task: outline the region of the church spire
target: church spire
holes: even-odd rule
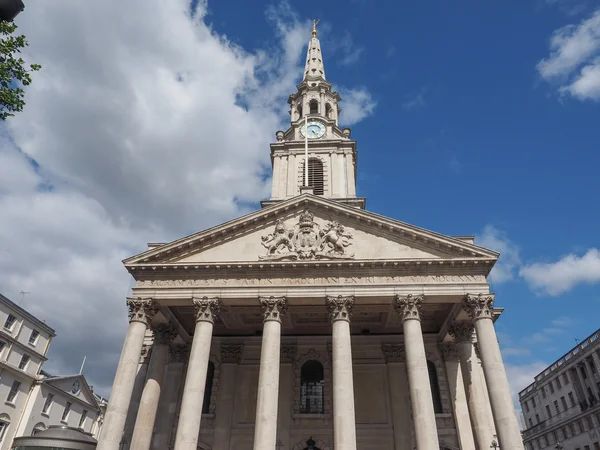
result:
[[[304,74],[303,80],[317,79],[320,78],[326,80],[320,44],[317,34],[316,26],[319,21],[315,19],[313,20],[312,37],[309,42]]]

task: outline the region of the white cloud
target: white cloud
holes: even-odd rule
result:
[[[349,89],[343,88],[339,89],[342,100],[341,106],[342,112],[340,116],[340,124],[344,126],[350,126],[364,119],[372,114],[377,104],[367,89],[363,87]]]
[[[600,8],[593,13],[593,14],[576,25],[568,25],[555,31],[550,41],[550,55],[539,62],[537,66],[538,73],[547,81],[560,83],[559,91],[564,94],[569,94],[581,100],[589,99],[594,100],[600,100]]]
[[[57,330],[47,368],[56,373],[76,372],[85,354],[90,382],[106,393],[112,381],[126,326],[125,300],[130,279],[120,260],[142,250],[146,241],[163,241],[186,235],[245,212],[249,204],[269,196],[269,145],[276,130],[285,126],[286,96],[293,92],[302,72],[304,46],[310,37],[309,21],[300,21],[286,3],[275,6],[288,14],[267,13],[277,32],[271,47],[250,53],[213,30],[204,21],[207,5],[199,1],[195,14],[190,16],[188,0],[145,0],[88,2],[60,0],[32,3],[16,20],[30,43],[24,58],[43,65],[26,91],[26,109],[0,128],[0,292],[15,300],[21,291],[30,291],[23,305]],[[374,105],[366,88],[349,89],[347,122],[353,123],[370,114]]]
[[[523,266],[520,270],[520,274],[526,281],[532,290],[554,296],[562,294],[580,284],[594,284],[600,282],[600,250],[592,248],[582,256],[571,254],[565,256],[556,262],[552,263],[536,263]]]
[[[480,234],[476,235],[475,243],[480,246],[496,251],[500,253],[500,257],[494,267],[489,277],[490,281],[494,283],[502,283],[514,279],[515,272],[520,263],[519,249],[515,244],[511,242],[503,231],[497,229],[491,225],[486,225]]]
[[[517,347],[508,347],[502,349],[502,354],[504,357],[519,356],[528,356],[531,354],[531,350],[527,348]]]

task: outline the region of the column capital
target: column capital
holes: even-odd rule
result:
[[[292,363],[295,361],[296,351],[296,345],[294,344],[281,344],[280,353],[280,361],[283,363]]]
[[[152,349],[151,345],[147,344],[143,344],[142,348],[140,353],[139,364],[147,364],[149,361],[151,355]]]
[[[344,320],[349,322],[353,312],[354,300],[354,296],[340,296],[327,296],[326,302],[329,313],[330,318],[332,322],[339,320]]]
[[[286,297],[277,297],[272,296],[268,297],[260,297],[259,300],[260,305],[263,311],[263,322],[272,321],[276,321],[281,323],[281,320],[285,315],[287,311],[287,304]]]
[[[454,338],[456,343],[467,342],[472,342],[473,339],[474,327],[473,323],[470,321],[455,321],[451,323],[448,329],[448,333]]]
[[[148,325],[151,321],[154,316],[158,311],[158,303],[153,299],[136,299],[128,298],[126,302],[127,306],[129,310],[129,322],[140,322]]]
[[[220,348],[221,352],[221,363],[230,363],[239,364],[241,359],[242,348],[242,344],[221,344]]]
[[[486,318],[491,319],[492,315],[493,304],[495,300],[495,294],[468,294],[464,297],[463,304],[463,308],[465,311],[473,321]]]
[[[181,345],[174,345],[170,346],[170,358],[169,363],[183,363],[187,361],[189,357],[189,354],[191,347],[189,343]]]
[[[459,353],[457,348],[455,344],[451,343],[445,343],[440,346],[442,353],[443,357],[445,361],[458,361],[459,359]]]
[[[421,315],[422,305],[424,297],[421,295],[415,295],[409,294],[405,296],[396,295],[395,309],[403,322],[407,320],[421,320]]]
[[[151,328],[154,334],[154,345],[167,345],[171,344],[178,334],[176,327],[170,323],[161,323],[163,324],[151,325]]]
[[[205,296],[201,298],[192,298],[195,309],[196,322],[203,321],[213,323],[220,311],[220,300],[217,298],[210,298]]]
[[[403,344],[395,343],[382,343],[382,349],[386,363],[395,362],[405,362],[405,352]]]

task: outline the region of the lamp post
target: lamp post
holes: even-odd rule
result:
[[[0,20],[5,21],[11,21],[24,9],[24,5],[22,0],[0,0]]]
[[[563,450],[564,448],[564,446],[559,442],[558,441],[555,447],[556,450]]]
[[[498,450],[499,448],[499,446],[496,440],[494,438],[491,443],[490,448],[495,449],[493,450]]]

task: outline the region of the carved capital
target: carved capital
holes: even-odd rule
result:
[[[147,364],[149,361],[151,354],[152,348],[151,350],[151,345],[145,344],[142,347],[140,355],[139,364]]]
[[[189,357],[189,353],[192,347],[188,344],[184,344],[182,345],[174,345],[170,346],[170,358],[169,363],[183,363],[187,361]]]
[[[481,360],[481,357],[479,344],[480,343],[476,342],[473,344],[474,346],[475,353],[478,359]]]
[[[242,344],[221,344],[221,359],[222,363],[232,363],[239,364],[241,359],[242,348]]]
[[[382,343],[382,349],[385,359],[387,363],[394,362],[405,362],[405,350],[403,344],[393,343]]]
[[[281,345],[280,354],[280,362],[283,363],[292,363],[295,361],[296,351],[296,345],[294,344],[283,344]]]
[[[336,296],[328,296],[326,301],[329,314],[330,318],[332,322],[339,320],[343,320],[350,321],[352,315],[354,303],[354,296],[340,296],[334,297]]]
[[[173,324],[169,323],[165,324],[160,324],[151,327],[154,334],[154,345],[166,345],[171,344],[178,334],[177,330]]]
[[[196,322],[203,321],[213,323],[220,310],[220,302],[218,298],[209,298],[205,296],[201,298],[193,298],[193,302],[195,309]]]
[[[158,311],[158,305],[156,301],[152,299],[127,299],[127,304],[129,311],[129,322],[140,322],[148,325],[151,321],[154,316]]]
[[[260,297],[259,301],[263,311],[263,315],[264,321],[276,321],[281,322],[281,320],[284,316],[287,311],[287,303],[285,297]]]
[[[457,343],[464,342],[472,342],[473,338],[474,328],[473,323],[468,321],[455,321],[450,325],[448,329],[448,333],[454,338]]]
[[[445,361],[458,361],[459,359],[459,353],[457,348],[455,344],[451,343],[441,344],[441,350]]]
[[[423,299],[423,295],[415,295],[409,294],[406,296],[401,296],[399,294],[396,298],[395,308],[398,314],[403,322],[407,320],[421,320],[421,314]]]
[[[495,294],[475,294],[477,295],[467,294],[463,301],[463,308],[472,320],[476,320],[488,318],[491,319],[492,317],[493,304],[495,300]]]

